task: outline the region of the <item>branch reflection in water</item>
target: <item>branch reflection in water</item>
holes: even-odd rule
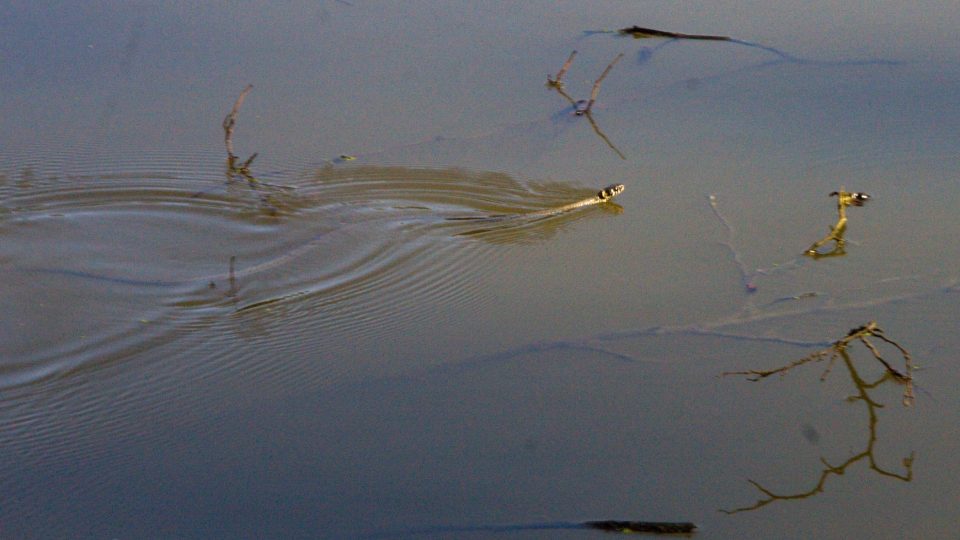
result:
[[[870,469],[881,475],[906,482],[912,481],[913,453],[902,459],[903,473],[894,472],[879,465],[874,454],[877,437],[876,429],[878,421],[877,409],[884,407],[870,395],[871,391],[889,381],[904,385],[903,406],[911,406],[914,400],[913,381],[913,363],[910,353],[896,342],[886,336],[876,323],[872,321],[866,325],[853,329],[842,339],[837,341],[830,347],[816,352],[776,369],[727,372],[722,375],[742,375],[754,382],[776,374],[783,375],[795,368],[808,363],[829,360],[828,366],[821,376],[821,382],[829,375],[837,359],[841,359],[849,377],[857,391],[847,399],[851,402],[863,402],[868,414],[868,440],[864,450],[850,457],[838,465],[833,465],[824,458],[819,458],[824,466],[816,484],[810,490],[787,494],[776,493],[752,479],[747,479],[764,496],[751,505],[721,512],[732,514],[756,510],[776,501],[805,499],[823,492],[827,481],[831,475],[842,476],[851,465],[866,459]],[[854,364],[849,352],[849,345],[861,342],[869,351],[873,358],[884,367],[883,375],[872,381],[865,380]],[[895,348],[903,358],[905,368],[901,371],[895,368],[881,356],[880,351],[870,338],[876,338]]]

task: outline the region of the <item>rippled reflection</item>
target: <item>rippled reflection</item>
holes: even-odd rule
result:
[[[610,203],[546,216],[542,211],[594,195],[596,187],[578,188],[559,182],[523,183],[505,174],[448,169],[329,165],[296,173],[276,173],[268,183],[225,183],[203,158],[176,161],[148,160],[127,172],[84,170],[66,174],[19,166],[4,177],[18,179],[4,182],[0,259],[8,287],[2,292],[6,305],[31,306],[10,323],[16,326],[3,345],[2,384],[9,387],[109,363],[202,328],[214,342],[240,317],[244,332],[255,332],[268,348],[317,344],[303,333],[353,339],[378,335],[397,317],[418,317],[428,305],[480,302],[476,279],[495,259],[503,246],[542,240],[576,219],[623,210]]]

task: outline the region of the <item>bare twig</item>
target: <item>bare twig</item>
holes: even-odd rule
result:
[[[830,349],[814,352],[807,356],[792,362],[784,366],[770,370],[749,370],[743,371],[723,372],[721,376],[738,375],[742,375],[747,376],[748,380],[755,382],[767,377],[777,374],[784,374],[796,367],[812,362],[818,362],[830,356],[831,360],[836,353],[831,353]]]
[[[599,93],[601,84],[614,66],[624,55],[624,53],[619,53],[614,59],[606,68],[600,76],[595,82],[592,89],[590,98],[585,111],[588,114],[592,109],[592,107]]]
[[[886,373],[896,381],[905,385],[904,400],[904,406],[910,406],[913,402],[913,380],[912,375],[913,365],[911,357],[906,349],[887,337],[874,320],[864,325],[850,330],[845,337],[834,342],[830,347],[816,351],[807,356],[775,369],[767,370],[752,370],[729,372],[724,372],[721,376],[736,375],[742,375],[753,381],[757,381],[775,374],[783,374],[799,366],[812,362],[818,362],[828,358],[831,363],[821,378],[825,378],[829,373],[833,363],[838,355],[845,355],[848,348],[852,343],[859,341],[870,351],[875,360],[884,366]],[[899,371],[883,358],[875,345],[866,338],[871,336],[876,337],[893,346],[902,354],[905,364],[904,372]]]
[[[225,143],[228,156],[228,160],[235,161],[236,157],[233,151],[232,137],[240,107],[241,107],[247,95],[253,88],[253,84],[248,84],[241,92],[234,104],[231,110],[225,118],[223,122],[223,127],[225,134]],[[252,156],[248,163],[252,161]]]
[[[571,65],[573,60],[577,53],[575,49],[570,55],[557,74],[555,78],[551,78],[548,74],[547,82],[548,86],[560,88],[563,86],[562,78],[565,74]]]
[[[657,37],[676,39],[701,40],[726,41],[730,41],[732,38],[725,36],[688,34],[678,33],[640,27],[635,25],[631,27],[620,29],[618,32],[625,35],[630,35],[637,39]]]
[[[596,529],[610,532],[629,533],[640,533],[681,534],[693,533],[698,526],[690,522],[660,522],[638,521],[589,521],[582,524],[587,528]]]
[[[574,114],[578,116],[586,116],[592,128],[597,136],[621,159],[626,160],[626,156],[615,146],[600,128],[590,113],[590,107],[593,101],[581,100],[576,100],[569,95],[564,89],[561,79],[569,67],[576,53],[574,50],[557,75],[557,79],[548,79],[547,85],[558,92],[573,108]],[[619,58],[623,56],[622,52],[607,68],[595,84],[594,91],[594,97],[599,88],[599,84]]]

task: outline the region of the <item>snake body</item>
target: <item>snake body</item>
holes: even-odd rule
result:
[[[547,217],[567,212],[589,206],[602,203],[609,201],[624,191],[625,187],[623,184],[613,184],[602,189],[593,196],[576,202],[561,206],[548,209],[521,214],[518,216],[529,218]]]
[[[476,217],[455,217],[445,218],[449,221],[501,221],[512,218],[533,220],[551,217],[557,215],[582,208],[607,202],[621,193],[625,190],[624,184],[612,184],[602,189],[592,196],[569,204],[535,211],[511,214],[500,214],[488,216]]]
[[[328,233],[324,233],[312,240],[274,258],[234,272],[234,257],[230,262],[231,270],[228,272],[173,281],[161,280],[143,280],[105,275],[69,269],[37,268],[25,269],[31,271],[80,277],[133,286],[168,287],[204,283],[211,288],[216,288],[218,282],[228,281],[232,290],[239,279],[277,267],[316,248],[316,244]],[[530,212],[477,217],[449,217],[445,220],[502,221],[512,218],[534,220],[547,218],[575,210],[607,202],[624,191],[624,184],[613,184],[602,189],[592,196],[569,204]]]

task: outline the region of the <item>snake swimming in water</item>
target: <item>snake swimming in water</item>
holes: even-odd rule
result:
[[[606,202],[620,194],[625,190],[624,184],[612,184],[598,191],[596,195],[576,202],[561,206],[517,215],[524,218],[532,218],[547,217],[589,206]]]
[[[235,258],[231,258],[230,271],[217,274],[173,281],[159,280],[146,280],[111,276],[75,270],[50,268],[32,268],[24,270],[58,274],[136,286],[169,287],[201,283],[205,283],[211,288],[217,288],[217,282],[228,281],[232,289],[238,279],[277,267],[304,254],[315,248],[319,237],[274,258],[234,272]],[[444,221],[469,221],[500,222],[513,219],[532,220],[543,219],[591,206],[606,203],[624,191],[624,184],[613,184],[602,189],[592,196],[569,204],[530,212],[473,217],[446,217]]]
[[[613,184],[602,189],[592,196],[569,204],[536,211],[512,214],[498,214],[489,216],[475,217],[454,217],[446,218],[447,221],[502,221],[509,218],[526,219],[540,219],[550,217],[585,207],[603,203],[608,201],[620,194],[625,190],[624,184]]]

